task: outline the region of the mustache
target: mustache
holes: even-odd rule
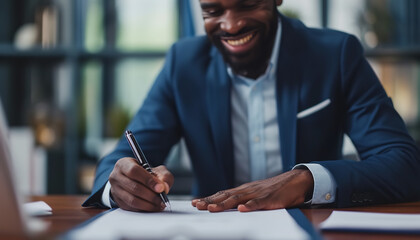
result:
[[[236,37],[241,35],[252,31],[256,29],[254,28],[248,27],[244,27],[246,28],[243,28],[236,33],[234,34],[229,33],[224,31],[220,31],[214,34],[215,37],[222,38],[227,38]]]

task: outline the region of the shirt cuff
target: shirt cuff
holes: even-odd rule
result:
[[[304,203],[317,204],[327,204],[335,202],[336,190],[336,183],[330,172],[322,166],[318,164],[313,164],[307,163],[309,164],[300,164],[296,165],[293,169],[298,169],[307,168],[311,173],[313,177],[314,181],[314,188],[312,198],[312,200]]]
[[[110,195],[111,184],[110,184],[108,180],[103,191],[102,196],[102,204],[106,206],[107,207],[111,208]]]

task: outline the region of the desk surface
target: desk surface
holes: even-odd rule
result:
[[[66,196],[46,196],[32,197],[31,200],[36,201],[40,200],[44,201],[51,206],[53,210],[53,214],[50,216],[41,217],[50,224],[50,225],[46,233],[41,236],[39,236],[35,239],[52,239],[64,233],[87,220],[104,211],[100,209],[84,208],[81,207],[81,203],[86,199],[86,196]],[[420,235],[408,235],[386,234],[366,233],[332,232],[322,232],[322,236],[327,240],[354,239],[358,239],[362,240],[367,239],[379,239],[383,240],[392,239],[420,239]],[[339,210],[347,210],[373,212],[396,213],[420,213],[420,202],[413,203],[395,204],[387,205],[353,208],[341,209]],[[315,228],[331,214],[334,209],[328,209],[320,208],[318,209],[302,209],[302,211],[310,221],[314,224]]]

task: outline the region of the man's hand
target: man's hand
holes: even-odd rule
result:
[[[110,175],[109,180],[111,187],[111,192],[113,199],[121,209],[132,211],[161,211],[166,207],[157,193],[165,192],[168,193],[174,181],[173,176],[164,165],[153,168],[154,175],[151,174],[138,164],[135,158],[122,158],[117,161],[113,170]]]
[[[280,175],[264,180],[247,183],[235,188],[219,192],[211,196],[200,199],[194,199],[191,204],[199,210],[207,210],[211,212],[218,212],[230,209],[235,208],[242,212],[247,212],[257,210],[267,210],[278,209],[296,206],[304,203],[306,195],[312,193],[314,184],[312,175],[309,170],[303,169],[295,169]]]

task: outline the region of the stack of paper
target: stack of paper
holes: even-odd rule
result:
[[[33,202],[25,203],[23,206],[23,210],[26,215],[31,216],[39,216],[50,215],[52,214],[52,210],[50,206],[43,201],[35,201],[37,202]]]
[[[319,226],[324,230],[333,230],[356,231],[366,231],[393,232],[420,233],[420,214],[406,214],[384,213],[353,212],[351,211],[335,211]]]

